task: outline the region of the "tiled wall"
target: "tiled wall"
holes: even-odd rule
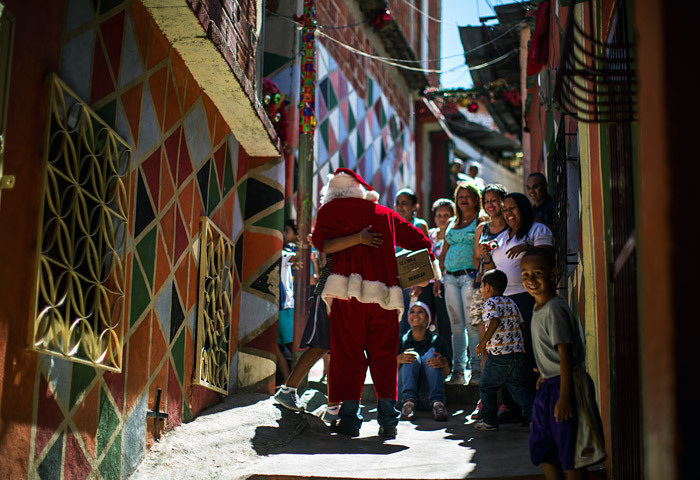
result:
[[[326,175],[333,172],[338,166],[354,169],[381,194],[379,202],[392,207],[396,191],[404,187],[415,187],[415,174],[414,141],[411,128],[399,116],[387,97],[373,78],[369,77],[366,99],[360,96],[351,82],[347,80],[335,60],[321,43],[317,43],[317,85],[316,104],[317,126],[314,148],[315,166],[314,171],[317,187],[314,191],[314,204],[318,206],[318,196],[320,189],[327,181]]]
[[[41,354],[33,384],[35,393],[29,475],[44,478],[126,477],[133,471],[154,439],[154,419],[146,417],[148,409],[168,413],[167,421],[160,423],[159,432],[189,419],[207,405],[219,400],[218,394],[192,384],[196,327],[198,266],[197,249],[200,215],[207,215],[236,244],[230,385],[270,390],[273,385],[277,305],[277,292],[274,282],[281,244],[284,166],[279,159],[248,157],[210,99],[202,92],[185,65],[137,0],[67,0],[59,76],[133,148],[127,272],[127,287],[124,359],[122,373],[112,373]],[[155,405],[156,390],[162,390],[160,405]]]

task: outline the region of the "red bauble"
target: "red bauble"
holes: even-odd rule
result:
[[[477,102],[470,102],[467,107],[468,111],[472,113],[474,113],[478,111],[479,107]]]

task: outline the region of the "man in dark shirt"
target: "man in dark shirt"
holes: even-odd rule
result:
[[[553,198],[548,194],[547,179],[542,173],[536,172],[529,175],[527,182],[527,193],[533,206],[536,220],[540,221],[552,229],[554,222],[554,214],[553,210],[554,204]]]

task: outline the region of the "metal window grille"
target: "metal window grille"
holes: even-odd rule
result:
[[[234,243],[206,217],[200,217],[200,245],[198,303],[198,320],[196,340],[196,367],[194,383],[224,394],[229,394],[230,336],[232,321],[234,288],[235,248]]]
[[[578,249],[573,249],[569,237],[569,224],[573,221],[575,226],[578,226],[578,218],[570,218],[569,194],[570,190],[578,192],[578,188],[569,188],[570,179],[576,182],[578,178],[569,179],[569,174],[572,164],[578,169],[579,161],[578,153],[577,132],[567,132],[567,117],[562,115],[557,132],[554,148],[552,152],[553,176],[554,219],[553,232],[555,240],[555,257],[559,274],[558,281],[559,288],[566,288],[566,278],[568,274],[569,265],[578,265]]]
[[[120,371],[122,367],[123,341],[125,310],[125,264],[129,202],[129,173],[132,153],[129,146],[55,75],[51,79],[50,107],[43,191],[43,208],[39,242],[36,302],[36,313],[34,317],[31,345],[35,350],[114,371]]]
[[[589,33],[577,22],[573,10],[569,14],[555,86],[555,98],[564,112],[582,122],[598,123],[635,121],[637,114],[637,80],[634,57],[634,45],[628,42],[626,36],[611,36],[606,43],[597,39],[594,31],[595,19],[592,1],[588,1],[587,8],[582,9],[584,20],[593,32]],[[616,3],[616,10],[621,10],[620,1]],[[613,20],[612,31],[616,27]]]

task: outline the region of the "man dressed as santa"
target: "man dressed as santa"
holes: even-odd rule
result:
[[[402,291],[398,283],[398,270],[395,254],[396,245],[408,250],[428,249],[435,263],[430,241],[423,233],[392,210],[377,204],[379,196],[359,175],[349,169],[337,168],[322,192],[322,199],[312,240],[317,249],[323,251],[324,241],[353,234],[370,225],[372,232],[380,233],[383,242],[377,247],[359,244],[333,254],[332,270],[321,296],[330,310],[331,358],[329,373],[329,401],[342,403],[338,420],[331,425],[332,432],[358,437],[363,418],[360,413],[360,399],[368,365],[371,373],[378,402],[379,435],[386,438],[395,438],[400,413],[395,407],[397,396],[397,353],[399,337],[399,322],[404,306]]]

